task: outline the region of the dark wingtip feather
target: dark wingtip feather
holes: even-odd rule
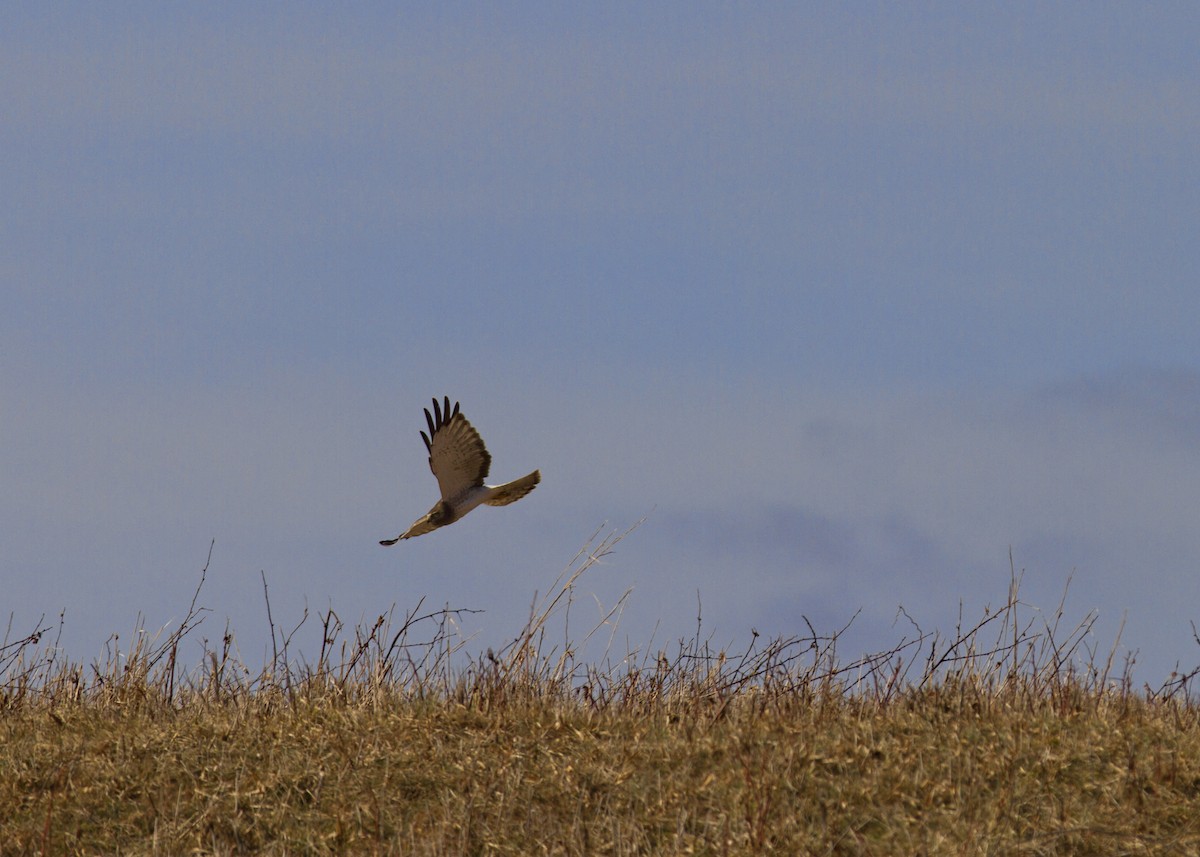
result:
[[[446,395],[441,403],[435,397],[431,399],[433,408],[432,415],[428,408],[424,409],[428,430],[428,434],[421,432],[422,437],[425,441],[427,448],[429,448],[433,437],[442,427],[450,422],[460,411],[460,404],[456,401],[452,410],[449,399]]]
[[[430,437],[426,435],[424,431],[419,432],[427,448],[427,451],[431,451],[431,441]]]

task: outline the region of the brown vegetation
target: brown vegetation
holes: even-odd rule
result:
[[[620,539],[612,535],[580,554],[508,649],[469,660],[446,628],[454,611],[418,612],[346,634],[332,613],[323,616],[325,643],[315,663],[298,665],[272,623],[274,661],[256,673],[233,660],[230,636],[190,671],[177,664],[180,643],[198,623],[196,604],[176,632],[86,666],[65,662],[38,632],[0,647],[0,854],[813,854],[1200,854],[1200,730],[1187,674],[1157,688],[1133,689],[1128,672],[1085,648],[1089,619],[1060,635],[1061,609],[1047,621],[1020,604],[1015,582],[1007,604],[950,637],[915,632],[894,649],[843,665],[837,658],[837,634],[758,641],[735,657],[694,639],[673,649],[597,667],[547,644],[547,623],[564,611],[580,575]]]

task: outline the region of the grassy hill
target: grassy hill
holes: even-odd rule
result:
[[[179,645],[199,622],[196,607],[173,634],[87,665],[64,661],[39,631],[0,647],[0,855],[12,854],[873,854],[1200,854],[1200,723],[1188,690],[1195,672],[1155,688],[1134,688],[1126,670],[1079,656],[1086,623],[1066,632],[1024,616],[1014,587],[1007,605],[947,638],[925,634],[846,665],[836,660],[837,634],[758,641],[740,653],[712,651],[700,640],[598,666],[578,663],[571,651],[548,650],[546,628],[584,571],[616,541],[608,538],[563,577],[508,649],[468,660],[445,633],[447,610],[344,632],[331,612],[323,617],[326,644],[315,662],[299,666],[289,653],[289,639],[272,627],[274,662],[255,672],[231,658],[231,638],[190,668],[178,664]]]

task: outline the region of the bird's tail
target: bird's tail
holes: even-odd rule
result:
[[[523,497],[532,491],[540,481],[540,471],[536,470],[531,473],[514,481],[493,488],[490,497],[484,501],[487,505],[498,506],[507,505]]]

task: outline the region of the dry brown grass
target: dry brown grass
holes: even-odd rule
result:
[[[137,634],[134,647],[87,666],[65,662],[39,631],[0,647],[0,854],[788,854],[1200,854],[1200,730],[1187,674],[1156,688],[1133,689],[1128,672],[1085,646],[1090,618],[1060,634],[1061,608],[1047,620],[1020,604],[1015,582],[1006,605],[948,637],[914,631],[893,650],[843,664],[837,658],[838,633],[759,641],[737,655],[710,650],[698,637],[671,650],[593,666],[547,644],[547,626],[564,612],[580,575],[620,539],[611,535],[579,555],[508,649],[469,660],[448,628],[454,611],[391,617],[347,634],[331,612],[322,617],[325,644],[314,664],[292,659],[290,637],[271,626],[274,660],[254,673],[235,660],[229,634],[190,671],[178,665],[179,646],[200,620],[196,602],[180,627],[159,642]]]

